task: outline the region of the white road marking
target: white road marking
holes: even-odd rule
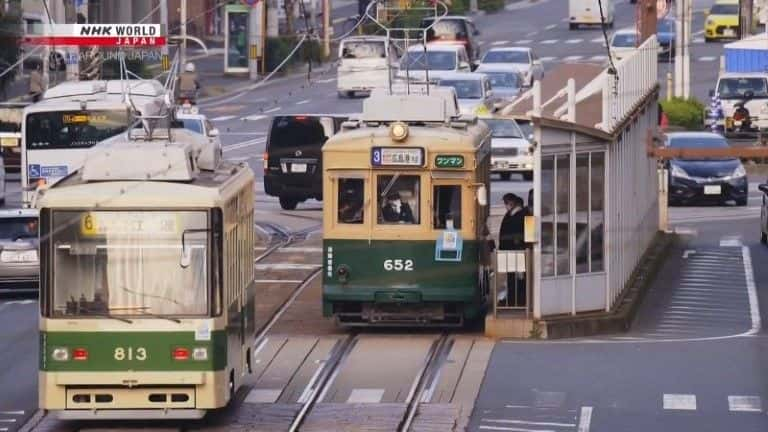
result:
[[[552,39],[548,40],[545,40],[540,42],[540,44],[547,45],[551,44],[555,44],[559,42],[559,40],[557,39]]]
[[[758,396],[728,396],[729,410],[733,412],[762,412],[762,407],[761,398]]]
[[[714,56],[702,56],[703,57],[699,57],[697,60],[701,62],[712,62],[718,59]]]
[[[492,46],[499,46],[508,44],[511,41],[503,40],[498,40],[500,41],[495,41],[490,44]],[[522,43],[522,42],[523,41],[519,42]],[[530,42],[529,40],[528,42]]]
[[[697,252],[694,250],[685,250],[683,253],[682,258],[684,259],[688,259],[689,256],[694,254]]]
[[[593,408],[591,407],[581,407],[579,422],[578,427],[578,432],[589,432],[591,423],[592,412]]]
[[[346,403],[380,403],[382,399],[386,389],[353,389]]]
[[[705,30],[700,30],[693,33],[694,36],[699,36],[704,34]]]
[[[576,39],[570,39],[565,41],[566,44],[579,44],[579,43],[583,42],[583,39],[578,39],[578,38]]]
[[[595,43],[601,43],[605,42],[605,38],[603,37],[596,37],[598,38],[591,39],[590,42]]]
[[[227,160],[237,162],[243,162],[249,160],[253,158],[252,156],[243,156],[241,157],[235,157],[227,158]]]
[[[275,107],[268,110],[264,111],[265,114],[267,114],[275,112],[282,110],[282,108],[280,107]]]
[[[570,62],[582,60],[583,56],[577,55],[571,55],[573,56],[568,56],[564,58],[563,57],[563,61]]]
[[[330,78],[326,79],[318,80],[315,82],[320,83],[328,83],[335,82],[336,80],[336,78]]]
[[[283,390],[284,389],[252,389],[247,396],[245,400],[246,403],[251,403],[255,404],[260,403],[275,403],[279,398]]]
[[[304,100],[296,102],[296,105],[302,105],[307,104],[311,102],[311,100],[307,99]]]
[[[251,116],[246,116],[242,117],[242,120],[245,121],[257,121],[262,120],[267,118],[269,116],[263,115],[249,115]]]
[[[547,429],[534,429],[511,427],[497,426],[493,426],[481,425],[478,429],[485,430],[503,431],[510,432],[556,432],[555,430]]]
[[[546,30],[550,30],[555,28],[559,26],[556,24],[552,24],[545,27]]]
[[[483,419],[480,421],[484,422],[506,424],[526,425],[537,426],[543,426],[566,427],[574,427],[577,425],[574,423],[569,423],[547,422],[538,422],[518,420],[498,419]]]
[[[237,143],[227,146],[223,146],[223,152],[227,152],[252,146],[264,143],[267,139],[263,138],[258,138]]]
[[[663,394],[663,409],[668,410],[697,410],[696,396],[691,394]]]
[[[25,411],[21,410],[17,410],[19,411],[0,411],[0,415],[24,415]]]
[[[606,55],[597,55],[590,57],[590,60],[599,61],[604,61],[608,59],[608,56]]]
[[[702,44],[706,43],[705,39],[703,38],[694,38],[693,40],[693,44]]]
[[[750,307],[750,311],[752,326],[750,333],[755,334],[759,332],[761,328],[761,318],[753,270],[750,249],[746,246],[742,246],[742,255],[746,282]]]
[[[542,57],[539,59],[543,62],[548,62],[555,61],[556,59],[556,57]]]
[[[699,234],[698,233],[697,229],[693,228],[685,227],[675,227],[673,232],[679,235],[691,235],[696,236]]]
[[[233,119],[237,117],[238,116],[232,115],[223,115],[225,116],[221,116],[213,118],[210,120],[216,122],[221,121],[225,121]]]
[[[725,236],[720,239],[719,246],[722,247],[741,247],[742,245],[741,237],[739,236]]]
[[[12,300],[14,301],[9,301],[1,304],[5,305],[24,305],[33,304],[37,303],[37,300]],[[1,415],[3,413],[1,412],[0,412]]]
[[[14,423],[18,420],[14,419],[0,419],[0,423]]]

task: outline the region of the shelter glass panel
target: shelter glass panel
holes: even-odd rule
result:
[[[580,274],[589,272],[589,256],[590,246],[589,242],[590,238],[589,232],[590,186],[589,153],[585,153],[576,155],[576,213],[575,218],[576,240],[575,246],[576,258],[576,272]]]
[[[356,178],[340,178],[338,182],[338,223],[345,224],[362,224],[364,220],[364,180]]]
[[[598,272],[604,271],[604,222],[605,218],[604,214],[605,208],[605,154],[602,152],[596,152],[591,154],[591,205],[590,217],[591,237],[591,272]]]
[[[420,177],[416,175],[398,175],[379,175],[377,179],[378,221],[379,224],[419,224],[419,220],[420,210],[419,206],[420,200]]]
[[[453,219],[453,226],[456,230],[461,229],[461,186],[457,185],[442,185],[433,187],[433,224],[435,229],[446,229],[446,219]]]
[[[556,179],[555,183],[556,217],[556,274],[561,275],[570,274],[569,232],[570,216],[570,155],[558,155],[556,158]]]
[[[555,273],[554,256],[555,245],[554,240],[554,218],[555,208],[554,204],[555,170],[554,156],[542,156],[541,171],[541,246],[542,256],[541,260],[542,272],[542,276],[554,276]]]

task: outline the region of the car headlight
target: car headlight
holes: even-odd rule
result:
[[[710,19],[707,19],[706,24],[707,26],[711,26],[714,25],[714,20]]]
[[[734,171],[731,176],[731,178],[738,178],[745,177],[746,175],[746,171],[743,165],[740,164]]]
[[[672,177],[676,177],[681,178],[690,179],[690,177],[687,172],[680,167],[676,165],[671,165],[671,173]]]

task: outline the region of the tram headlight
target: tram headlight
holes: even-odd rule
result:
[[[337,275],[340,282],[344,283],[348,282],[350,275],[350,269],[346,265],[342,265],[338,267],[337,271]]]
[[[61,362],[70,360],[69,359],[69,351],[67,348],[61,347],[60,347],[52,349],[51,358],[55,361],[61,361]]]
[[[208,352],[207,348],[203,347],[198,347],[193,349],[193,359],[197,361],[204,361],[208,360]]]
[[[390,127],[390,136],[393,140],[398,141],[404,141],[407,137],[409,132],[407,124],[400,122],[394,122]]]

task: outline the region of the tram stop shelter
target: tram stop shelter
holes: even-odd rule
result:
[[[658,120],[657,43],[655,36],[644,42],[633,54],[615,63],[615,73],[605,66],[585,63],[559,64],[517,100],[503,109],[498,117],[529,118],[534,126],[534,184],[532,229],[530,248],[525,252],[526,266],[527,303],[519,310],[496,302],[486,320],[486,334],[498,337],[539,337],[548,338],[584,335],[603,330],[597,321],[615,313],[622,301],[634,271],[659,231],[657,162],[647,154],[648,133],[656,128]],[[497,264],[496,288],[507,282]]]

